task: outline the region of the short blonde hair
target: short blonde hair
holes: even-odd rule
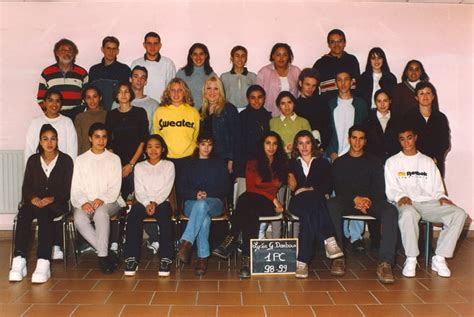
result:
[[[203,86],[202,93],[202,99],[201,118],[204,119],[206,118],[208,109],[210,106],[209,101],[205,98],[206,91],[211,82],[213,82],[217,83],[218,91],[219,89],[220,95],[218,101],[217,100],[216,114],[220,114],[224,108],[225,106],[226,101],[225,92],[222,81],[215,75],[213,75],[208,78]]]
[[[168,106],[172,104],[171,98],[170,95],[171,85],[173,84],[177,84],[181,85],[181,86],[184,91],[184,102],[182,102],[190,105],[190,106],[194,106],[194,104],[191,92],[184,80],[183,80],[179,78],[175,77],[168,83],[165,89],[161,98],[160,106]]]

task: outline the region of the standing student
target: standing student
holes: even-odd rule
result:
[[[205,81],[212,75],[216,75],[213,70],[210,64],[210,54],[207,46],[201,43],[194,43],[189,50],[187,58],[187,64],[177,72],[176,77],[183,79],[185,81],[191,92],[192,97],[194,101],[194,105],[198,110],[201,108],[202,98],[202,91]]]
[[[203,275],[207,272],[208,262],[208,257],[210,256],[209,243],[209,233],[212,217],[222,215],[224,208],[224,203],[225,197],[228,191],[228,174],[226,166],[223,160],[213,155],[214,145],[214,140],[212,136],[204,131],[198,138],[196,150],[192,160],[181,174],[177,189],[181,197],[184,201],[184,212],[189,218],[186,228],[180,240],[181,244],[177,256],[183,263],[189,263],[192,251],[192,246],[196,244],[198,257],[195,269],[195,275]]]
[[[119,198],[122,176],[122,167],[120,159],[117,155],[106,149],[108,137],[105,123],[93,123],[89,130],[89,139],[91,143],[91,149],[78,157],[75,162],[71,188],[71,203],[74,208],[74,223],[79,232],[97,252],[99,263],[99,267],[104,274],[111,274],[116,270],[117,262],[113,255],[109,255],[108,251],[110,227],[110,217],[119,212],[120,207],[117,202]]]
[[[27,246],[31,236],[31,225],[34,218],[38,219],[38,233],[37,262],[36,267],[31,279],[31,283],[44,283],[51,277],[50,267],[51,251],[53,245],[55,228],[53,219],[67,212],[69,208],[68,204],[70,193],[73,165],[72,158],[58,150],[58,134],[55,128],[49,124],[45,124],[40,128],[39,136],[38,153],[32,155],[27,162],[22,189],[22,203],[17,216],[17,223],[12,267],[9,273],[9,281],[21,281],[27,274],[26,260],[27,256]]]
[[[271,50],[269,59],[271,63],[260,69],[257,75],[257,83],[266,90],[265,108],[272,113],[272,116],[278,116],[281,114],[275,102],[278,95],[281,91],[288,91],[296,97],[298,96],[298,77],[300,73],[300,69],[292,64],[294,56],[291,47],[285,43],[276,43]]]
[[[214,255],[224,258],[228,258],[231,254],[240,233],[242,232],[242,260],[239,275],[242,278],[250,278],[250,239],[257,238],[259,227],[259,216],[273,216],[284,211],[284,207],[277,197],[277,193],[282,184],[287,181],[288,173],[287,155],[284,153],[282,140],[277,133],[270,131],[263,136],[259,143],[257,151],[257,159],[247,162],[246,173],[247,191],[239,197],[237,204],[236,209],[232,215],[230,233],[218,247],[213,252]]]
[[[248,103],[247,102],[246,93],[248,88],[252,85],[256,83],[256,74],[250,71],[245,67],[249,53],[245,47],[238,45],[233,47],[230,54],[230,60],[232,64],[232,69],[228,72],[224,73],[220,76],[225,90],[227,101],[234,105],[239,112],[243,111]]]
[[[124,249],[124,256],[126,265],[124,273],[127,276],[133,276],[137,272],[140,256],[143,220],[146,217],[152,217],[158,220],[160,231],[159,241],[160,245],[160,266],[158,276],[169,276],[173,253],[172,224],[171,220],[172,212],[169,200],[175,177],[175,173],[174,164],[167,159],[167,154],[168,150],[165,142],[161,136],[157,135],[150,135],[144,144],[146,161],[138,163],[135,168],[134,177],[135,196],[137,201],[132,207],[127,216],[126,233],[126,241]]]
[[[368,110],[377,108],[374,97],[377,90],[382,89],[391,94],[397,84],[395,75],[391,74],[387,58],[384,51],[378,47],[374,47],[369,51],[365,71],[357,80],[357,88],[355,94],[361,97],[365,101],[369,108]]]

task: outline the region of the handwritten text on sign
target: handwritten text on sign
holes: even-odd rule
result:
[[[251,239],[251,272],[253,275],[266,274],[293,274],[296,270],[296,260],[298,249],[298,239]]]

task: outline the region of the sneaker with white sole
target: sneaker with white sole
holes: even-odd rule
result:
[[[307,263],[306,263],[298,261],[296,263],[296,273],[295,277],[304,279],[308,277],[308,267]]]
[[[116,253],[118,253],[118,243],[116,242],[112,242],[114,243],[111,243],[110,247],[110,251],[112,251]]]
[[[146,247],[153,252],[154,256],[155,255],[158,253],[159,247],[159,242],[156,241],[154,242],[147,241],[146,243]]]
[[[135,276],[136,273],[138,269],[138,262],[135,257],[129,257],[125,259],[126,269],[125,267],[124,274],[126,276]]]
[[[17,257],[13,258],[11,269],[9,273],[9,281],[22,281],[22,280],[27,274],[26,260],[25,258],[20,256],[15,256]]]
[[[415,277],[416,275],[417,260],[416,257],[407,257],[405,262],[403,268],[402,272],[403,276],[411,278],[411,277]]]
[[[160,266],[158,274],[159,276],[166,277],[170,275],[170,271],[172,262],[172,260],[168,258],[161,258],[160,262]]]
[[[343,252],[338,245],[336,240],[335,237],[331,237],[325,240],[324,239],[324,244],[326,255],[329,259],[334,259],[339,258],[344,256]]]
[[[451,272],[447,265],[445,258],[437,255],[436,255],[432,257],[432,261],[431,266],[432,271],[437,272],[438,276],[443,277],[449,277],[451,276]]]
[[[37,262],[36,268],[32,275],[31,282],[34,283],[44,283],[49,279],[51,275],[50,268],[50,261],[45,259],[38,259]]]
[[[63,260],[64,256],[63,252],[60,247],[61,246],[55,245],[53,246],[52,259],[53,260]]]

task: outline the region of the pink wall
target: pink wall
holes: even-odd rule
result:
[[[328,31],[336,27],[345,30],[348,39],[347,50],[357,56],[363,69],[368,51],[373,46],[384,47],[392,69],[398,79],[407,60],[415,58],[421,60],[439,92],[440,108],[449,118],[452,131],[452,148],[447,158],[447,184],[451,198],[473,216],[473,130],[473,6],[393,3],[320,3],[316,2],[278,3],[246,1],[228,3],[208,2],[150,3],[0,3],[0,149],[22,149],[24,145],[24,133],[31,119],[40,114],[35,98],[39,74],[44,67],[53,63],[52,47],[59,38],[66,37],[75,41],[81,51],[76,62],[87,69],[100,60],[100,42],[105,35],[116,35],[122,43],[119,59],[128,64],[135,58],[143,54],[142,43],[144,34],[152,29],[162,36],[163,47],[162,53],[174,60],[177,67],[183,66],[188,48],[194,42],[205,42],[210,49],[212,66],[219,74],[229,69],[228,53],[232,45],[243,44],[249,49],[249,68],[254,71],[268,63],[269,50],[276,41],[289,42],[295,53],[294,64],[301,67],[311,66],[315,60],[328,51],[325,40]]]

